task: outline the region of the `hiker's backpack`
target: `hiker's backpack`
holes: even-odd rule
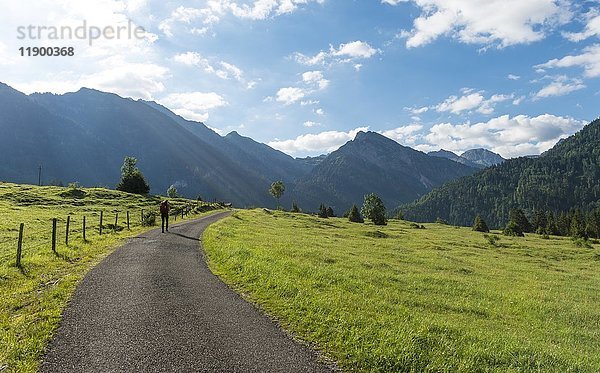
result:
[[[162,201],[160,205],[160,210],[161,214],[167,214],[169,211],[169,206],[167,201]]]

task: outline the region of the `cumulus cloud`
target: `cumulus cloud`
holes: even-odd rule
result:
[[[361,41],[354,41],[346,44],[342,44],[336,49],[332,47],[330,51],[331,55],[335,56],[339,56],[349,58],[362,58],[367,59],[373,56],[378,53],[378,50],[372,47],[368,43]]]
[[[556,68],[583,67],[585,76],[590,77],[600,77],[600,44],[595,44],[584,48],[581,54],[577,55],[569,55],[559,59],[553,59],[546,62],[546,63],[534,66],[534,67],[540,71],[544,71],[545,69]]]
[[[209,110],[228,105],[227,101],[221,96],[214,92],[210,92],[206,93],[202,92],[187,92],[185,93],[174,93],[169,95],[158,101],[163,105],[169,108],[177,114],[189,120],[193,120],[203,122],[207,120],[209,116]]]
[[[284,104],[289,105],[301,100],[306,96],[325,89],[329,86],[329,80],[325,79],[322,71],[307,71],[302,74],[302,87],[287,87],[277,90],[275,101],[284,103]],[[300,105],[303,106],[318,104],[319,102],[315,100],[303,100]]]
[[[315,56],[308,56],[299,52],[293,53],[292,58],[298,63],[309,66],[322,65],[330,65],[334,63],[353,63],[355,71],[359,72],[363,65],[359,63],[354,63],[357,60],[371,58],[382,51],[373,47],[369,43],[358,40],[341,44],[337,47],[330,45],[329,51],[319,51]]]
[[[526,115],[520,115],[513,117],[506,115],[494,118],[486,122],[458,124],[444,123],[436,124],[429,129],[428,133],[423,136],[423,142],[415,147],[422,151],[437,150],[441,148],[460,153],[469,149],[483,147],[500,154],[506,158],[535,154],[539,154],[551,148],[559,139],[569,136],[583,127],[587,123],[572,118],[546,114],[535,117],[530,117]]]
[[[227,15],[231,15],[240,19],[256,21],[265,20],[277,16],[294,12],[299,6],[314,3],[322,4],[325,0],[255,0],[248,4],[230,0],[211,0],[206,2],[206,6],[202,8],[197,8],[180,6],[173,10],[169,16],[160,22],[159,28],[167,37],[172,37],[176,31],[174,30],[180,25],[188,26],[186,31],[196,34],[203,35],[207,33],[210,27],[219,22]]]
[[[459,114],[465,111],[472,111],[474,110],[482,114],[491,114],[494,112],[494,108],[497,103],[509,100],[514,98],[514,95],[496,94],[487,99],[483,95],[483,91],[477,92],[467,89],[463,89],[463,96],[451,96],[432,108],[439,112],[450,112],[454,114]],[[423,111],[423,108],[422,108],[416,111]]]
[[[15,37],[17,27],[25,25],[54,26],[58,28],[81,27],[85,19],[87,27],[142,27],[135,22],[132,12],[137,12],[142,3],[134,1],[97,0],[93,2],[38,0],[33,9],[22,2],[4,2],[0,14],[0,29],[3,35],[10,35],[14,37],[6,37],[0,45],[0,64],[3,68],[3,81],[8,84],[26,93],[41,91],[60,93],[75,91],[84,86],[101,90],[107,90],[127,97],[150,99],[165,89],[164,83],[170,76],[169,69],[163,65],[155,52],[154,46],[157,36],[147,31],[142,32],[141,38],[124,36],[109,39],[101,37],[92,41],[67,38],[64,42],[76,51],[74,56],[66,58],[21,58],[15,51],[25,43],[31,46],[48,45],[48,40],[44,37],[40,40],[22,40]]]
[[[412,30],[402,32],[400,36],[406,38],[406,44],[408,48],[424,46],[442,36],[450,36],[464,43],[472,44],[495,45],[500,48],[512,45],[529,43],[538,41],[544,38],[548,29],[555,25],[565,23],[571,18],[571,14],[563,3],[557,0],[495,0],[483,1],[461,0],[410,0],[423,11],[420,16],[414,20]],[[396,0],[383,0],[382,4],[397,5],[408,1]]]
[[[289,105],[298,101],[305,97],[305,93],[304,89],[296,87],[286,87],[278,90],[276,97],[276,101],[281,102],[287,105]]]
[[[196,52],[187,51],[187,52],[178,54],[173,57],[173,61],[189,66],[194,66],[200,68],[207,73],[218,77],[225,80],[234,79],[245,85],[250,89],[257,83],[253,82],[247,82],[241,69],[235,65],[224,61],[217,61],[213,62]]]
[[[423,128],[423,125],[419,124],[412,124],[410,125],[404,126],[389,130],[381,131],[380,133],[389,138],[394,140],[399,143],[402,144],[413,146],[421,137],[419,133]]]
[[[574,78],[569,78],[563,75],[551,77],[552,81],[541,89],[535,94],[534,98],[538,99],[545,98],[553,96],[562,96],[581,89],[586,88],[586,86],[582,80]]]
[[[299,136],[294,139],[286,140],[280,140],[269,142],[268,145],[275,149],[294,155],[299,154],[319,154],[332,152],[337,149],[348,141],[353,140],[357,133],[361,131],[367,131],[369,127],[360,127],[347,132],[333,131],[328,131],[315,134],[307,134]]]
[[[583,31],[574,33],[566,32],[562,35],[571,41],[576,42],[582,41],[591,37],[596,36],[600,36],[600,11],[597,9],[592,9],[585,15],[586,25]]]

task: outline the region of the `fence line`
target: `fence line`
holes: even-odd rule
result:
[[[84,242],[88,242],[87,238],[89,233],[96,232],[100,237],[103,233],[103,228],[108,228],[112,225],[112,232],[119,233],[119,215],[121,212],[121,222],[124,229],[130,230],[133,222],[133,226],[143,226],[149,215],[159,216],[160,214],[157,209],[141,209],[139,216],[139,221],[136,219],[130,220],[134,215],[130,215],[130,209],[122,210],[113,210],[108,213],[109,217],[114,214],[114,224],[104,224],[104,209],[98,212],[92,211],[80,215],[81,219],[74,215],[68,214],[65,219],[59,218],[52,218],[50,227],[39,229],[32,231],[26,231],[24,222],[19,224],[19,235],[15,238],[8,238],[0,241],[0,245],[17,241],[17,248],[15,265],[21,268],[24,249],[35,249],[45,245],[50,245],[53,253],[57,254],[56,250],[58,245],[58,241],[59,234],[64,234],[65,246],[69,247],[69,238],[74,234],[80,234]],[[169,215],[175,217],[175,221],[179,215],[182,219],[191,213],[198,213],[204,210],[195,210],[198,208],[211,205],[204,202],[197,203],[174,207]],[[42,237],[43,241],[30,245],[27,244],[27,237]],[[88,216],[93,216],[98,224],[90,224]],[[125,217],[123,220],[123,213],[125,213]]]

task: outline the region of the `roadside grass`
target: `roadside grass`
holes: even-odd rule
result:
[[[141,225],[141,213],[143,208],[146,215],[152,211],[157,213],[160,197],[147,197],[98,188],[75,188],[45,187],[0,183],[0,300],[0,372],[35,372],[46,345],[58,324],[62,312],[78,283],[88,271],[127,239],[157,226],[145,227]],[[24,223],[24,235],[20,268],[15,265],[18,236],[20,223]],[[51,251],[52,218],[57,218],[57,254]],[[175,211],[188,204],[197,202],[183,199],[169,199]],[[69,246],[65,245],[67,215],[71,216],[70,225]],[[103,211],[103,235],[99,235],[99,211]],[[82,219],[86,216],[86,242],[82,237]],[[209,213],[198,210],[186,218],[193,218]],[[126,211],[130,211],[130,230],[126,230]],[[217,206],[206,204],[201,210],[208,210]],[[114,226],[116,212],[119,212],[116,230]],[[160,216],[155,223],[160,224]]]
[[[582,248],[569,239],[554,237],[543,239],[536,235],[528,235],[524,238],[503,237],[496,241],[470,229],[437,224],[424,224],[425,229],[415,229],[410,222],[391,220],[387,226],[351,223],[344,219],[321,219],[308,215],[262,210],[241,211],[210,226],[204,233],[203,240],[211,270],[279,321],[286,330],[314,345],[346,370],[374,372],[600,372],[600,247]]]

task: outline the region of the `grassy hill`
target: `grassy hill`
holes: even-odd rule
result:
[[[97,188],[90,189],[30,186],[5,183],[0,183],[0,300],[0,372],[31,372],[37,369],[38,361],[53,331],[57,327],[61,313],[79,281],[85,273],[122,243],[127,238],[151,228],[141,225],[141,213],[158,212],[159,197],[144,197],[121,192]],[[24,222],[23,254],[20,268],[15,265],[19,224]],[[52,218],[57,218],[57,246],[56,255],[51,249]],[[177,199],[172,201],[174,213],[196,201]],[[70,216],[70,227],[69,244],[65,245],[67,216]],[[82,216],[86,217],[86,242],[82,237]],[[99,235],[99,220],[100,210],[103,214],[103,234]],[[205,205],[196,209],[196,213],[216,207],[211,205]],[[127,210],[130,214],[130,226],[128,231],[126,222]],[[114,226],[117,212],[118,218],[117,227]]]
[[[350,223],[344,219],[320,219],[312,216],[263,210],[238,211],[233,216],[210,226],[203,237],[212,270],[239,291],[262,307],[288,330],[310,342],[340,363],[343,368],[359,371],[440,371],[599,372],[600,367],[600,245],[581,247],[569,239],[554,237],[545,240],[533,234],[522,238],[500,237],[498,241],[468,229],[436,224],[425,224],[423,230],[406,221],[392,221],[385,227]]]

